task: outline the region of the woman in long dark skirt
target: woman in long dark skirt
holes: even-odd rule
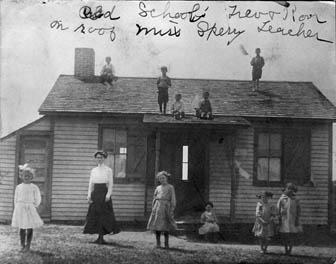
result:
[[[104,235],[112,233],[116,234],[120,232],[115,219],[111,197],[112,192],[113,180],[113,174],[111,168],[104,165],[104,161],[107,157],[107,153],[104,151],[97,151],[94,155],[98,165],[97,167],[93,168],[91,172],[87,199],[90,204],[89,207],[86,219],[86,222],[83,233],[86,234],[98,234],[98,238],[94,243],[102,244],[106,244],[103,238]]]

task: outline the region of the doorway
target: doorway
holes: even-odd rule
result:
[[[208,149],[207,138],[203,133],[194,133],[196,132],[183,134],[179,133],[161,133],[160,170],[165,170],[171,173],[170,183],[174,186],[175,190],[177,203],[175,211],[176,217],[196,216],[199,217],[201,212],[204,210],[204,204],[208,198],[208,157],[207,153]]]
[[[43,220],[50,221],[51,213],[51,203],[49,186],[50,182],[49,166],[50,158],[49,152],[50,144],[50,138],[48,135],[38,136],[22,135],[24,136],[20,136],[20,145],[19,160],[19,164],[23,164],[28,163],[35,171],[35,176],[32,182],[38,186],[40,190],[41,194],[41,203],[39,207],[38,206],[38,211]],[[20,178],[18,178],[18,183],[22,182]]]

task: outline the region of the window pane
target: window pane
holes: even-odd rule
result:
[[[274,151],[275,150],[276,150],[280,151],[281,149],[281,135],[279,134],[270,134],[270,149]]]
[[[182,166],[182,180],[188,180],[188,163],[183,163]]]
[[[127,132],[124,130],[115,130],[116,132],[116,143],[115,141],[116,146],[116,150],[119,151],[116,153],[120,153],[121,148],[126,148],[127,146]]]
[[[107,152],[108,154],[108,156],[105,161],[105,165],[111,168],[113,172],[114,164],[114,156],[112,152]]]
[[[120,147],[119,153],[122,154],[126,154],[127,152],[127,148],[123,147],[121,149]]]
[[[115,153],[115,129],[103,129],[103,137],[102,148],[106,151],[113,153]]]
[[[265,133],[260,133],[258,136],[258,154],[261,155],[267,155],[267,154],[269,151],[269,135]]]
[[[268,179],[268,158],[258,158],[257,176],[257,179],[261,181],[267,181]]]
[[[271,158],[270,161],[269,177],[269,181],[280,181],[280,165],[281,163],[279,158]]]
[[[126,176],[126,155],[122,154],[123,155],[115,155],[115,167],[114,171],[116,179],[117,178],[125,178]]]
[[[188,146],[183,146],[183,155],[182,162],[186,162],[187,164],[188,160]]]

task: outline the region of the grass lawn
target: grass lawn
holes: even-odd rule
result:
[[[124,231],[114,236],[110,235],[105,236],[105,240],[109,243],[106,245],[98,245],[91,242],[96,239],[96,235],[86,235],[82,234],[82,227],[78,226],[54,225],[46,225],[41,228],[34,230],[34,236],[30,253],[19,253],[20,246],[19,241],[18,231],[12,228],[8,225],[0,225],[0,263],[26,263],[30,264],[47,263],[98,263],[102,264],[109,263],[127,263],[131,264],[142,263],[146,264],[157,263],[171,264],[176,263],[306,263],[316,263],[320,264],[329,263],[333,263],[336,259],[336,250],[335,246],[298,246],[294,248],[291,256],[284,255],[284,249],[277,245],[269,247],[269,254],[263,254],[259,253],[259,246],[252,244],[240,244],[232,242],[224,242],[216,244],[205,243],[198,241],[191,241],[182,237],[170,237],[170,243],[171,249],[167,250],[163,249],[155,249],[155,240],[154,235],[149,232],[135,231]]]

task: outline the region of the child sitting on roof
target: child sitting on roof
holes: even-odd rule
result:
[[[171,109],[172,116],[176,119],[179,120],[185,117],[184,109],[184,104],[182,100],[180,99],[182,98],[181,94],[177,94],[176,93],[175,98],[176,101],[172,104]]]
[[[168,99],[169,101],[168,88],[171,87],[171,82],[170,78],[166,75],[167,71],[167,67],[166,66],[162,66],[161,68],[162,76],[158,78],[157,82],[158,94],[158,102],[160,110],[160,113],[166,114],[166,110]],[[163,109],[162,108],[163,105]]]
[[[110,62],[111,62],[111,56],[110,58],[109,56],[105,58],[106,63],[103,67],[101,73],[100,80],[103,84],[107,83],[111,85],[112,85],[112,82],[118,78],[115,75],[114,67],[113,66]]]
[[[200,102],[199,109],[196,109],[196,116],[201,119],[213,120],[212,109],[211,104],[209,98],[209,92],[203,92],[203,100]]]

